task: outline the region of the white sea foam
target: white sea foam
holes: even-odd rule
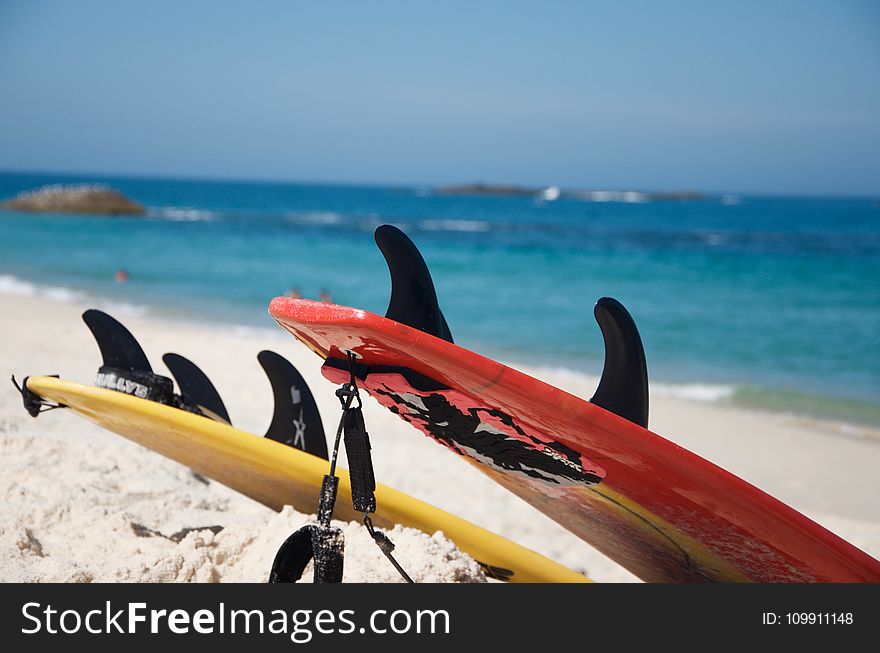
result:
[[[658,382],[650,381],[649,396],[657,396],[678,398],[691,401],[710,402],[717,402],[731,399],[736,391],[736,386],[725,384],[697,383],[678,383]],[[563,367],[552,367],[548,366],[532,367],[507,364],[548,383],[565,389],[579,396],[588,397],[594,392],[599,382],[599,376]]]
[[[647,202],[649,198],[646,194],[634,191],[626,191],[622,193],[622,201],[629,203],[643,203]]]
[[[27,296],[32,296],[35,292],[35,286],[10,275],[0,275],[0,293]]]
[[[699,239],[703,242],[710,246],[716,246],[722,244],[726,240],[726,236],[724,234],[711,232],[707,232],[698,234]]]
[[[51,301],[60,303],[86,305],[117,314],[133,316],[139,316],[148,314],[149,310],[146,306],[93,296],[85,292],[61,286],[47,285],[40,285],[20,279],[12,275],[0,275],[0,294],[42,298]]]
[[[11,275],[0,275],[0,293],[20,296],[35,297],[42,297],[56,302],[71,303],[79,301],[87,297],[84,293],[64,287],[47,285],[39,286]]]
[[[651,393],[658,396],[673,397],[702,402],[717,402],[731,398],[736,391],[736,387],[732,385],[697,383],[685,383],[681,384],[671,383],[652,383],[650,387]]]
[[[229,333],[235,336],[267,338],[288,342],[289,335],[284,331],[276,327],[268,326],[248,326],[236,324],[230,325],[223,325],[211,322],[210,326],[222,332]]]
[[[343,215],[335,212],[327,211],[311,211],[307,212],[297,212],[288,214],[288,219],[295,224],[322,225],[332,225],[341,224],[345,219]]]
[[[621,191],[597,190],[595,191],[577,192],[572,194],[572,196],[585,201],[600,202],[647,203],[652,198],[648,194],[635,191]]]
[[[418,223],[419,228],[425,231],[447,231],[470,232],[486,232],[490,230],[491,225],[488,221],[443,219],[439,220],[424,220]]]
[[[145,316],[151,313],[150,309],[146,306],[127,302],[115,301],[96,297],[90,299],[90,307],[97,308],[103,310],[114,315],[123,315],[137,317]]]
[[[543,201],[552,202],[557,200],[561,195],[561,191],[559,187],[555,186],[549,186],[543,190],[538,193],[537,197]]]
[[[189,222],[200,221],[210,221],[216,218],[216,214],[211,211],[196,209],[189,207],[163,207],[165,208],[151,209],[149,213],[150,217],[157,217],[173,221]]]
[[[591,392],[598,384],[599,376],[561,366],[552,366],[540,365],[535,367],[508,362],[505,364],[553,385],[560,387],[578,388],[583,387],[585,392]]]

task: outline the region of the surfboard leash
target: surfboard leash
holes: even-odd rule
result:
[[[27,381],[29,377],[25,376],[20,386],[14,375],[12,375],[11,380],[16,389],[21,395],[23,404],[28,413],[33,417],[36,417],[42,413],[59,408],[66,408],[65,404],[55,404],[47,401],[27,388]],[[59,375],[51,375],[57,379]]]
[[[353,353],[348,352],[349,381],[335,391],[343,406],[343,414],[341,422],[349,465],[353,509],[363,514],[363,522],[370,536],[406,582],[410,583],[414,582],[394,557],[392,553],[395,546],[385,533],[374,528],[370,515],[376,511],[375,489],[376,485],[371,455],[371,447],[362,412],[362,406],[354,372],[355,360]],[[336,457],[336,449],[339,444],[339,434],[334,445],[334,464]],[[353,399],[357,399],[357,407],[353,406]]]
[[[330,460],[330,471],[323,478],[317,513],[318,525],[305,526],[297,531],[284,542],[276,555],[269,578],[269,583],[296,582],[300,578],[307,563],[314,557],[314,583],[337,583],[342,581],[344,553],[344,538],[341,530],[330,525],[337,496],[339,479],[335,472],[340,446],[344,440],[348,459],[353,510],[363,514],[363,522],[370,536],[406,582],[414,582],[393,556],[395,546],[385,533],[374,528],[370,515],[376,511],[375,491],[376,487],[371,455],[371,447],[362,412],[362,404],[356,383],[354,354],[348,353],[349,380],[335,391],[343,412],[338,425]]]

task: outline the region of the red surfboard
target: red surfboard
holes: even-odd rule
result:
[[[647,422],[647,381],[617,399],[584,400],[452,343],[449,329],[424,282],[411,275],[409,288],[399,292],[402,276],[389,259],[394,281],[389,315],[401,315],[407,323],[353,308],[285,297],[273,299],[268,311],[279,324],[326,361],[321,371],[331,381],[342,384],[354,374],[358,384],[381,403],[433,439],[457,452],[485,473],[644,580],[662,582],[724,581],[789,582],[880,582],[880,562],[778,500],[732,474],[639,425]],[[608,372],[609,351],[600,390],[614,387],[616,374]],[[638,356],[630,356],[629,367],[639,376]],[[412,303],[425,293],[428,310]],[[615,361],[626,367],[626,352],[618,352]]]

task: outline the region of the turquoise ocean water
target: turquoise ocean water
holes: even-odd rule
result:
[[[128,178],[0,174],[0,199],[49,183],[105,182],[149,207],[147,219],[0,213],[0,291],[45,295],[59,299],[100,298],[159,314],[208,319],[228,324],[273,327],[265,312],[269,299],[296,287],[313,299],[325,287],[335,302],[384,313],[390,292],[387,268],[371,237],[374,227],[386,221],[400,226],[416,241],[432,270],[442,307],[458,344],[505,361],[599,374],[603,360],[602,340],[591,311],[597,297],[615,296],[629,308],[642,332],[652,380],[661,391],[880,426],[880,201],[867,199],[822,199],[718,196],[694,201],[590,202],[563,198],[551,202],[525,197],[469,197],[436,195],[427,188],[217,182]],[[128,284],[115,284],[112,274],[122,266],[131,274]]]

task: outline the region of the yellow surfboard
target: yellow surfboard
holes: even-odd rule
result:
[[[27,388],[44,399],[61,404],[98,425],[191,468],[198,473],[221,483],[275,510],[289,504],[300,512],[311,513],[315,510],[323,477],[329,467],[325,460],[278,442],[241,431],[228,425],[185,411],[122,393],[48,377],[28,377]],[[418,529],[429,534],[440,531],[481,564],[488,576],[512,582],[590,582],[586,577],[537,553],[467,521],[389,487],[379,485],[375,491],[378,509],[373,519],[377,526],[385,528],[398,524]],[[340,501],[333,517],[345,520],[359,520],[349,503]],[[341,497],[350,494],[348,473],[339,469]]]

